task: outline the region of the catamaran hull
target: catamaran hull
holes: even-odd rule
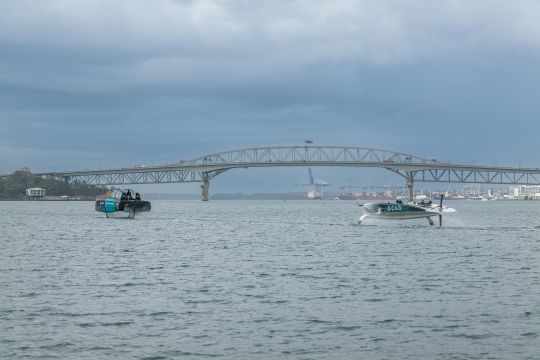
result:
[[[381,214],[377,213],[373,214],[365,214],[367,215],[371,218],[389,220],[405,220],[414,219],[427,218],[437,216],[440,214],[436,213],[429,212],[425,212],[416,214],[398,213],[389,213]]]
[[[412,204],[395,203],[385,202],[381,202],[377,203],[371,203],[363,204],[364,215],[363,215],[357,220],[360,225],[367,217],[386,220],[405,220],[426,218],[430,224],[434,224],[431,218],[440,215],[440,207],[429,207]]]

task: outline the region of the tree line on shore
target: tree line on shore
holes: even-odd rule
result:
[[[11,174],[0,178],[0,200],[21,200],[26,199],[26,189],[35,187],[46,189],[47,196],[63,196],[89,198],[104,194],[109,190],[105,188],[93,185],[89,185],[84,183],[68,183],[63,181],[51,179],[45,179],[32,174],[30,170],[26,169],[22,169]]]

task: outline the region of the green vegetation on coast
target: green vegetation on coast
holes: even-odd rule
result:
[[[25,194],[27,188],[37,187],[46,189],[47,196],[62,196],[77,197],[83,199],[92,199],[107,192],[106,188],[80,183],[70,184],[62,181],[49,179],[44,179],[33,174],[27,169],[23,169],[6,176],[0,178],[0,200],[24,200],[28,198]]]

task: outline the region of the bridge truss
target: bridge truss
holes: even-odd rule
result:
[[[44,177],[59,179],[72,183],[83,183],[100,185],[147,184],[201,182],[202,200],[208,200],[209,183],[211,179],[228,170],[238,168],[290,166],[338,166],[383,168],[396,173],[406,179],[410,198],[412,198],[414,182],[431,182],[530,185],[540,185],[540,168],[518,168],[464,165],[439,162],[433,159],[429,160],[408,154],[380,149],[353,147],[318,146],[267,147],[243,149],[206,155],[192,160],[157,166],[141,166],[129,168],[104,169],[81,171],[51,172],[36,174]]]

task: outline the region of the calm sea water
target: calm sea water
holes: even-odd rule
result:
[[[283,359],[540,359],[540,202],[448,202],[460,212],[445,216],[445,228],[430,227],[425,219],[402,222],[368,220],[365,225],[355,225],[361,209],[352,201],[288,202],[220,201],[208,202],[154,201],[152,213],[132,220],[108,219],[94,211],[92,202],[0,202],[0,359],[52,358],[103,359],[114,358],[155,359],[178,358]]]

